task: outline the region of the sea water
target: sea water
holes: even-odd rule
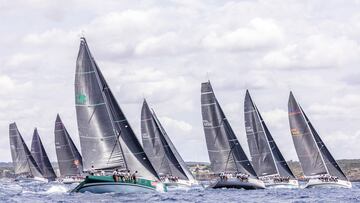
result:
[[[289,202],[335,202],[339,203],[344,202],[360,202],[360,183],[353,183],[353,189],[327,188],[297,189],[280,189],[249,190],[227,189],[197,189],[186,191],[175,191],[164,193],[108,194],[76,193],[67,192],[77,185],[66,185],[54,182],[50,183],[32,182],[17,182],[6,179],[0,179],[0,202],[19,202],[23,203],[44,202],[89,202],[93,203],[100,202],[264,202],[268,203]]]

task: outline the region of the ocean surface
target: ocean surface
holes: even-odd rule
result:
[[[202,190],[198,189],[186,191],[175,191],[164,193],[118,194],[102,194],[80,193],[69,193],[68,191],[77,185],[65,185],[58,183],[22,182],[16,182],[6,179],[0,179],[0,202],[20,202],[24,203],[43,202],[90,202],[94,203],[99,202],[264,202],[268,203],[289,202],[360,202],[360,183],[353,183],[353,189],[322,189],[318,188],[310,189],[276,189],[254,190],[249,191],[233,189],[208,189]]]

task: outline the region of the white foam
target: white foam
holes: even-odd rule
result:
[[[55,186],[51,186],[45,193],[49,194],[50,193],[65,193],[69,190],[65,187],[60,185],[53,185]]]

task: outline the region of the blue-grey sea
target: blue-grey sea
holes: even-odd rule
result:
[[[65,185],[58,183],[22,182],[15,182],[8,179],[0,179],[0,202],[19,202],[23,203],[44,202],[89,202],[93,203],[100,202],[264,202],[268,203],[291,202],[360,202],[360,183],[353,183],[353,189],[322,189],[318,188],[310,189],[276,189],[254,190],[249,191],[233,189],[208,189],[200,190],[200,189],[185,191],[175,191],[164,193],[148,193],[126,194],[102,194],[80,193],[69,193],[68,191],[77,185]]]

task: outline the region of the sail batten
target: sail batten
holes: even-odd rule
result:
[[[331,175],[336,176],[340,179],[347,180],[347,178],[333,157],[330,153],[313,126],[301,107],[295,99],[291,91],[290,93],[289,102],[289,116],[290,128],[296,151],[298,155],[301,166],[305,175],[309,177],[323,174],[327,174]]]
[[[236,137],[219,103],[216,98],[211,85],[209,81],[201,84],[201,104],[203,124],[207,147],[212,169],[215,173],[228,172],[238,172],[250,175],[252,177],[257,177],[256,173]],[[203,105],[205,104],[212,104],[210,105]]]
[[[60,172],[61,176],[65,177],[66,176],[73,176],[80,175],[82,172],[82,158],[80,154],[63,123],[59,115],[57,115],[55,123],[54,136],[55,134],[55,141],[56,153]]]
[[[83,158],[84,170],[88,170],[93,166],[97,169],[101,169],[120,168],[134,171],[138,171],[139,176],[151,179],[158,179],[158,176],[143,150],[141,145],[116,100],[100,70],[91,54],[85,39],[82,37],[77,62],[76,73],[93,72],[95,74],[75,74],[75,100],[78,126]],[[100,104],[95,106],[88,106],[91,104]]]

